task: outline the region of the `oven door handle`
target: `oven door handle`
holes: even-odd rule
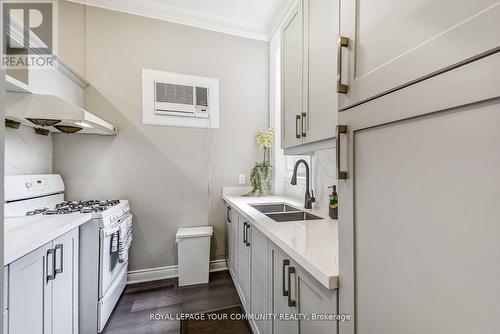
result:
[[[121,218],[118,222],[102,230],[102,236],[105,237],[109,236],[113,234],[119,230],[119,226],[124,223],[125,223],[130,219],[132,219],[132,214],[130,213],[125,216]]]
[[[119,227],[117,226],[115,227],[110,229],[106,229],[103,231],[104,235],[104,237],[108,237],[108,236],[112,235],[119,230]]]

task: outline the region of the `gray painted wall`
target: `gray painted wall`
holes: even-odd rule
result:
[[[134,241],[130,257],[130,270],[158,267],[176,264],[175,234],[178,227],[213,224],[215,233],[212,243],[212,259],[221,259],[224,254],[224,230],[225,208],[222,199],[222,186],[237,186],[239,173],[247,173],[260,155],[254,139],[255,129],[266,129],[268,121],[268,43],[91,7],[86,7],[85,74],[94,87],[87,90],[85,102],[88,110],[119,127],[119,135],[114,137],[88,135],[54,135],[54,173],[61,173],[67,186],[67,197],[71,199],[98,198],[122,198],[130,200],[135,219]],[[147,68],[220,78],[220,130],[214,130],[151,126],[142,126],[141,68]],[[62,55],[70,64],[69,53]],[[211,196],[207,193],[210,179]],[[67,50],[70,43],[60,49]]]

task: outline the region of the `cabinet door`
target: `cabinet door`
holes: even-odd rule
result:
[[[240,239],[239,226],[239,220],[237,212],[233,208],[231,211],[231,221],[232,219],[231,228],[231,246],[233,257],[232,256],[233,261],[232,265],[233,271],[233,279],[235,283],[237,283],[238,275],[239,252]]]
[[[52,300],[53,306],[52,334],[74,334],[78,333],[78,243],[79,229],[75,229],[53,241],[53,246],[55,250],[56,276],[53,282],[53,296]]]
[[[500,332],[500,288],[498,284],[500,249],[500,226],[498,222],[498,199],[500,195],[500,79],[496,70],[500,68],[500,54],[495,54],[365,104],[341,115],[341,121],[349,127],[346,142],[340,153],[347,163],[348,179],[339,181],[339,260],[341,288],[339,292],[341,313],[352,314],[354,321],[339,322],[340,334],[452,333],[456,334],[477,333],[491,334]]]
[[[252,227],[251,232],[251,285],[251,314],[268,314],[270,310],[271,297],[270,292],[270,254],[268,244],[268,240],[266,236],[256,229]],[[254,332],[257,334],[265,334],[269,333],[269,329],[270,321],[260,320],[252,321],[254,322],[255,328]]]
[[[377,1],[365,0],[341,0],[341,35],[349,38],[349,46],[342,51],[345,66],[342,72],[343,83],[349,85],[347,94],[339,94],[339,107],[343,109],[366,100],[468,62],[494,51],[500,44],[500,3],[496,0],[459,1],[453,0],[416,0],[412,1],[384,0]]]
[[[302,143],[302,131],[307,129],[302,128],[303,96],[303,23],[302,0],[299,0],[286,20],[281,31],[281,102],[282,148],[287,148],[296,146]]]
[[[290,291],[290,286],[288,283],[288,270],[291,264],[290,259],[277,248],[272,248],[272,262],[273,274],[272,278],[273,296],[273,308],[272,312],[277,315],[277,318],[273,320],[272,329],[272,334],[298,334],[299,332],[298,322],[295,320],[286,319],[279,317],[288,314],[292,315],[297,312],[295,307],[288,307],[288,295],[297,291]],[[292,290],[293,290],[293,283],[292,286]]]
[[[226,206],[226,221],[225,242],[225,246],[226,258],[227,266],[229,270],[232,277],[234,277],[233,257],[234,257],[233,249],[232,226],[233,228],[232,211],[233,211],[231,207],[230,206]]]
[[[339,31],[339,0],[304,0],[304,27],[305,33],[304,54],[306,90],[306,122],[307,130],[305,138],[306,142],[314,142],[335,137],[335,126],[337,121],[338,107],[336,88],[336,48]]]
[[[251,277],[250,272],[251,258],[251,230],[247,221],[242,217],[238,216],[239,244],[238,248],[239,256],[238,263],[237,286],[240,294],[240,298],[246,312],[250,312],[250,291]]]
[[[316,281],[300,268],[296,268],[296,278],[294,281],[297,287],[296,289],[297,293],[296,297],[297,301],[298,312],[302,314],[306,314],[310,316],[315,315],[330,315],[337,314],[337,289],[329,290],[320,285],[320,283]],[[333,334],[337,333],[337,322],[332,320],[314,320],[310,318],[299,320],[299,333],[329,334]]]
[[[41,247],[9,265],[9,299],[8,314],[9,334],[44,334],[51,333],[52,329],[52,281],[48,276],[53,274],[53,265],[54,257],[51,243]]]
[[[82,88],[62,72],[55,67],[50,67],[42,69],[38,68],[30,69],[29,74],[29,88],[34,93],[48,95],[54,95],[71,102],[78,106],[83,107],[83,96],[84,92]]]

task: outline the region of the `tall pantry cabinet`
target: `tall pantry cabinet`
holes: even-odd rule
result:
[[[496,202],[500,196],[500,17],[500,4],[494,1],[395,1],[341,0],[340,35],[344,38],[338,50],[342,58],[337,78],[343,88],[339,94],[339,125],[337,129],[337,168],[339,196],[339,312],[352,314],[353,320],[339,323],[339,334],[456,333],[500,333],[500,289],[498,279],[500,272],[500,227]]]

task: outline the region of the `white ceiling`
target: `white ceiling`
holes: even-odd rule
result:
[[[295,0],[139,0],[69,0],[73,2],[145,16],[163,20],[202,28],[267,41],[277,28],[291,7]]]

